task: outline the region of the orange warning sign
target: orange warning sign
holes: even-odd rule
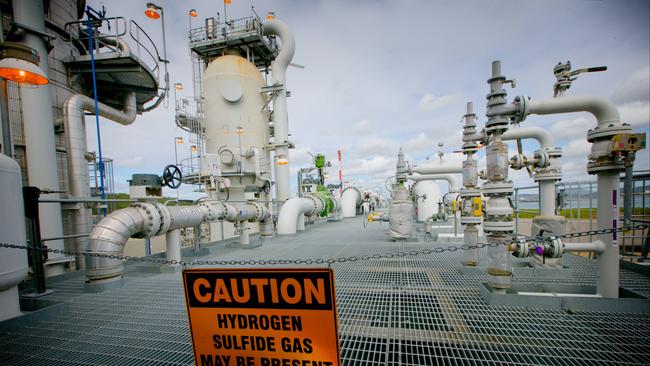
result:
[[[313,268],[289,269],[191,269],[183,271],[183,281],[196,366],[340,366],[336,308],[333,273],[331,269]]]

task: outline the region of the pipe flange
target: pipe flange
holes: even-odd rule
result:
[[[480,197],[481,195],[481,190],[476,188],[461,188],[460,193],[460,197],[463,198]]]
[[[516,108],[516,111],[513,117],[513,123],[521,123],[526,119],[529,114],[529,107],[528,102],[530,98],[524,95],[514,97],[514,104]]]
[[[307,216],[310,216],[320,214],[323,210],[325,205],[322,199],[319,197],[311,195],[305,195],[304,198],[311,200],[313,203],[314,208],[311,212],[307,213]]]
[[[158,231],[153,235],[155,236],[165,234],[168,230],[171,224],[171,216],[166,206],[161,203],[157,202],[151,202],[158,211],[160,215],[161,219],[160,225]]]
[[[482,189],[483,195],[506,194],[510,194],[514,192],[514,184],[510,181],[504,181],[500,182],[488,182],[483,185]]]
[[[610,139],[615,135],[623,133],[628,133],[632,130],[629,124],[615,124],[613,123],[605,127],[597,126],[593,129],[588,130],[587,135],[587,141],[591,143],[598,139]]]
[[[554,181],[558,181],[561,180],[562,174],[561,175],[561,170],[557,170],[553,169],[555,170],[539,170],[533,177],[534,182],[548,181],[550,180]]]
[[[485,233],[498,232],[514,232],[514,222],[510,221],[483,221],[483,229]]]
[[[523,236],[515,236],[511,239],[513,240],[512,247],[513,251],[512,252],[513,256],[520,258],[527,258],[530,254],[530,247],[528,243]]]
[[[203,201],[198,204],[199,208],[203,211],[204,215],[204,222],[208,222],[220,220],[223,214],[226,210],[225,206],[222,202],[218,201],[214,201],[210,202]],[[222,209],[220,214],[213,206],[215,205],[221,205]]]
[[[246,205],[252,207],[255,211],[255,217],[252,218],[247,221],[254,222],[259,222],[263,220],[267,217],[268,213],[268,212],[264,206],[260,203],[256,201],[250,201],[252,202],[247,202]]]
[[[140,202],[136,202],[131,204],[131,206],[140,210],[144,219],[143,231],[132,236],[138,238],[147,238],[155,236],[155,233],[159,230],[161,222],[161,218],[160,214],[158,210],[155,206],[150,203]]]
[[[460,220],[461,224],[465,225],[470,224],[481,224],[482,220],[482,217],[470,216],[461,216]]]

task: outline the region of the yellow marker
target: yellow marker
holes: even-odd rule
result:
[[[373,221],[373,219],[372,214],[369,214],[368,217],[368,222],[372,223]]]
[[[482,202],[481,197],[474,197],[472,200],[472,209],[473,207],[472,215],[476,217],[478,217],[482,216]]]

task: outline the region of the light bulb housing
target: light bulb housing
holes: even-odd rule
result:
[[[39,66],[40,62],[39,54],[31,48],[19,43],[9,42],[0,43],[0,77],[20,84],[29,85],[41,85],[48,84],[49,81],[44,72]]]
[[[195,9],[191,9],[189,12],[189,15],[192,17],[197,17],[198,15],[197,11]]]
[[[148,18],[155,19],[159,19],[161,16],[159,12],[159,7],[152,3],[147,3],[147,8],[144,13]]]

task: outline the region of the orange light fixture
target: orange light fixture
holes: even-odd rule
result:
[[[289,163],[290,162],[286,159],[284,158],[279,158],[276,160],[276,164],[279,165],[288,165]]]
[[[224,4],[228,4],[227,5],[231,4],[231,0],[224,0]]]
[[[37,52],[29,47],[19,43],[7,42],[0,43],[0,77],[10,81],[25,85],[41,85],[48,84],[49,80],[39,66],[40,58]]]
[[[191,151],[193,152],[197,152],[198,150],[197,146],[193,145],[191,145]]]
[[[271,20],[275,18],[275,13],[273,12],[268,12],[266,16],[267,21],[268,20]]]
[[[189,12],[189,15],[192,17],[197,17],[198,15],[197,11],[195,9],[191,9]]]
[[[144,13],[148,18],[155,19],[159,19],[161,16],[158,10],[159,9],[155,4],[151,3],[147,3],[147,8]]]
[[[177,144],[183,144],[184,142],[184,141],[183,137],[176,137],[175,139]]]
[[[178,91],[182,91],[184,88],[183,84],[181,83],[175,83],[174,85],[176,90]]]

